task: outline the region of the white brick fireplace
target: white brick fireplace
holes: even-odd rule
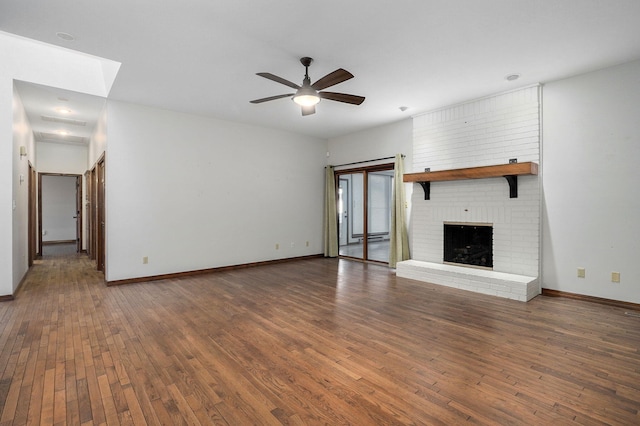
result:
[[[540,293],[539,270],[541,195],[538,175],[517,176],[518,198],[510,198],[509,185],[504,177],[436,182],[430,183],[430,200],[425,200],[423,188],[414,183],[410,229],[412,260],[398,263],[396,275],[419,280],[523,301],[527,301]],[[427,167],[432,172],[445,170],[505,164],[511,160],[539,163],[540,129],[540,88],[536,85],[439,110],[414,117],[413,160],[413,173],[424,172]],[[444,222],[477,223],[493,225],[493,270],[482,270],[469,267],[443,264]]]

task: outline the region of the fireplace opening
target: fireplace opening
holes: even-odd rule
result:
[[[492,269],[493,265],[492,253],[493,249],[493,229],[492,224],[444,223],[444,262],[447,263],[459,264],[483,268]]]

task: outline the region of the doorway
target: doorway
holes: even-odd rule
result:
[[[95,183],[95,197],[96,201],[95,214],[95,220],[93,224],[95,235],[95,240],[96,258],[97,270],[104,272],[106,271],[105,263],[106,261],[106,241],[105,237],[106,225],[106,221],[105,217],[106,213],[105,204],[105,155],[103,154],[96,164]]]
[[[391,202],[394,174],[394,164],[384,164],[361,168],[336,171],[337,195],[339,256],[349,258],[384,263],[389,263],[390,226],[391,220]]]
[[[105,154],[103,153],[91,170],[85,174],[87,182],[87,199],[86,214],[88,223],[87,244],[87,252],[89,259],[96,261],[96,269],[105,272],[106,253],[105,246]]]
[[[82,252],[82,175],[68,174],[38,173],[38,230],[38,251],[39,255],[45,255],[45,247],[61,244],[74,244],[76,252]]]

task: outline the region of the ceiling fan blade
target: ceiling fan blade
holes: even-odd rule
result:
[[[252,103],[256,104],[287,97],[290,97],[294,95],[294,93],[289,93],[291,94],[285,94],[268,97],[254,100],[250,101],[250,103]]]
[[[299,89],[301,87],[300,86],[283,78],[282,78],[270,73],[258,73],[256,74],[260,76],[268,79],[285,85],[295,89]]]
[[[329,92],[319,92],[319,95],[321,98],[335,101],[352,104],[359,105],[363,103],[365,99],[365,97],[354,95],[341,93]]]
[[[302,109],[302,115],[305,116],[313,114],[316,112],[315,109],[315,105],[311,105],[313,106],[303,106]]]
[[[316,90],[321,90],[340,83],[344,81],[348,80],[354,77],[351,73],[341,68],[317,80],[312,86]]]

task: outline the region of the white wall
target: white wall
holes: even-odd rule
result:
[[[11,207],[13,216],[12,235],[13,268],[12,279],[12,291],[5,293],[0,290],[0,295],[11,294],[15,289],[28,269],[28,198],[29,162],[34,165],[34,140],[33,133],[17,90],[13,87],[13,143],[8,145],[12,147],[11,159],[14,179],[12,185],[12,203]],[[25,147],[28,156],[20,156],[20,147]]]
[[[415,116],[413,126],[413,172],[423,172],[427,166],[433,171],[471,167],[505,164],[512,158],[517,158],[519,162],[539,162],[540,121],[539,112],[539,86],[535,85],[450,106]]]
[[[107,105],[105,101],[104,108],[99,118],[90,141],[88,151],[88,169],[91,170],[106,150],[107,146]]]
[[[76,237],[76,221],[74,218],[76,215],[76,178],[72,176],[58,176],[46,175],[42,177],[41,185],[42,197],[42,222],[43,242],[58,241],[75,241]]]
[[[543,260],[543,287],[562,291],[636,303],[640,303],[640,204],[640,103],[640,60],[626,64],[546,84],[543,97]],[[621,272],[621,283],[611,283],[611,272]],[[586,268],[586,278],[577,278],[577,267]]]
[[[19,183],[15,183],[23,172],[23,163],[16,163],[17,150],[14,137],[13,118],[14,109],[13,80],[19,80],[106,97],[107,96],[119,65],[110,61],[16,36],[8,33],[0,32],[0,50],[2,57],[0,64],[0,296],[12,295],[27,269],[20,266],[26,261],[21,247],[27,247],[27,233],[22,231],[24,227],[23,216],[27,209],[27,198],[18,195],[22,194]],[[15,201],[16,209],[12,209]]]
[[[43,142],[36,142],[36,165],[39,173],[79,174],[80,175],[84,174],[88,168],[88,146]]]
[[[108,101],[108,147],[106,161],[107,280],[111,281],[322,253],[323,194],[326,141],[290,133],[114,101]],[[148,264],[143,264],[142,257],[148,257]]]
[[[405,168],[409,167],[412,163],[412,119],[407,119],[390,124],[370,129],[344,136],[328,139],[328,145],[326,165],[334,165],[369,160],[379,158],[392,157],[399,153],[405,154]],[[380,163],[393,162],[393,159],[383,161]],[[369,163],[364,166],[377,163]],[[347,168],[358,166],[347,166]]]
[[[105,104],[97,122],[90,140],[87,152],[87,170],[92,171],[99,160],[106,151],[107,147],[107,104],[105,99]],[[89,192],[87,178],[82,181],[84,185],[83,194],[83,212],[84,216],[83,223],[83,248],[88,248],[89,235],[91,231],[89,226],[91,211],[89,196]]]

